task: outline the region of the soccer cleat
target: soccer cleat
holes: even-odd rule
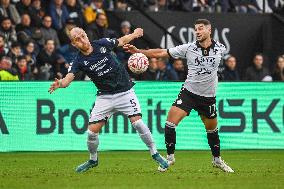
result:
[[[165,172],[169,166],[168,161],[162,156],[158,153],[157,153],[153,155],[152,154],[152,158],[159,164],[158,170],[161,172]]]
[[[233,173],[235,171],[227,165],[225,161],[220,158],[222,157],[213,157],[213,159],[212,163],[213,167],[219,168],[220,169],[225,172]]]
[[[98,159],[97,161],[91,160],[89,160],[84,163],[80,165],[76,168],[76,172],[79,173],[85,172],[86,171],[91,168],[98,166]]]
[[[175,159],[174,154],[169,154],[171,155],[167,155],[167,159],[168,163],[169,166],[174,165],[175,161]]]

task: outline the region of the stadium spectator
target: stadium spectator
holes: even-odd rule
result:
[[[115,3],[115,10],[118,11],[126,11],[128,7],[128,5],[126,1],[124,0],[116,0]]]
[[[236,59],[235,57],[230,55],[225,61],[225,68],[223,72],[223,80],[226,81],[240,81],[239,73],[238,72],[236,68],[236,63],[237,65]]]
[[[16,7],[20,15],[27,14],[30,16],[31,20],[31,25],[34,26],[39,26],[41,22],[40,17],[37,16],[33,10],[31,2],[31,0],[22,0],[18,2],[17,1]]]
[[[4,36],[5,46],[6,48],[10,48],[12,43],[16,41],[17,41],[17,37],[16,32],[13,25],[12,24],[11,20],[9,19],[11,18],[5,17],[4,17],[1,22],[0,35]]]
[[[9,49],[5,47],[5,43],[4,36],[0,35],[0,59],[4,56],[6,56],[9,50]]]
[[[271,8],[273,12],[278,13],[282,13],[283,15],[284,11],[284,1],[282,0],[269,0],[268,3],[269,7]]]
[[[31,24],[31,20],[29,15],[25,13],[21,15],[21,20],[20,24],[16,25],[16,26],[15,30],[16,28],[18,42],[20,42],[22,46],[32,39],[32,33],[33,33],[32,29],[33,29],[30,24]]]
[[[41,0],[32,0],[32,2],[30,12],[31,17],[32,15],[31,21],[32,19],[32,26],[36,27],[40,27],[41,26],[43,17],[46,13],[45,8],[44,10],[42,6],[41,5]]]
[[[83,17],[82,6],[81,8],[80,3],[77,3],[77,0],[66,0],[66,7],[69,14],[69,18],[73,19],[76,25],[80,27],[84,26],[83,25]]]
[[[23,51],[26,58],[27,62],[31,69],[31,71],[34,76],[35,79],[38,74],[38,70],[36,66],[36,59],[37,53],[35,51],[35,43],[33,41],[29,41],[25,46],[24,50]]]
[[[10,57],[12,61],[12,65],[15,66],[19,56],[23,55],[23,54],[20,43],[18,42],[13,42],[11,46],[11,48],[7,55],[8,56]]]
[[[193,6],[194,0],[172,0],[174,1],[170,1],[169,0],[168,5],[169,10],[178,11],[180,10],[181,11],[191,12],[193,10]]]
[[[70,18],[68,20],[67,18],[66,24],[64,28],[58,32],[58,37],[60,41],[61,46],[63,46],[69,44],[71,43],[69,42],[71,42],[69,37],[69,33],[71,29],[77,26],[74,20]]]
[[[0,13],[0,18],[3,17],[8,17],[12,19],[10,20],[14,23],[12,24],[16,24],[20,23],[20,16],[15,6],[16,5],[11,4],[10,1],[11,0],[1,0]]]
[[[273,81],[284,81],[284,55],[282,55],[278,57],[277,60],[274,70],[272,75]]]
[[[257,53],[254,57],[253,61],[253,65],[248,68],[247,69],[245,73],[245,80],[248,81],[271,81],[272,79],[268,70],[268,69],[263,66],[263,55],[261,53]]]
[[[52,21],[52,27],[58,31],[59,30],[63,28],[67,19],[69,18],[69,14],[66,7],[63,3],[63,0],[52,0],[50,3],[49,8],[49,12],[48,10],[50,17],[51,15]]]
[[[149,63],[148,69],[142,74],[142,79],[145,80],[152,81],[156,80],[157,76],[157,68],[158,70],[157,62],[158,62],[157,58],[150,58]]]
[[[260,12],[261,9],[260,8],[258,5],[258,4],[256,0],[235,0],[235,3],[236,11],[240,13],[256,13]]]
[[[86,32],[90,41],[97,40],[101,38],[112,38],[116,37],[116,35],[114,31],[108,29],[107,26],[107,18],[105,14],[103,14],[99,13],[96,18],[96,21],[93,23],[92,23],[87,26]]]
[[[185,81],[187,77],[187,69],[186,71],[185,66],[182,60],[183,59],[175,59],[173,63],[173,67],[176,72],[178,76],[178,80],[176,81]]]
[[[76,25],[77,26],[82,27],[84,24],[84,18],[81,5],[79,4],[81,3],[77,3],[77,0],[66,0],[66,4],[67,10],[69,13],[69,18],[73,19]]]
[[[60,79],[61,78],[66,74],[67,70],[65,66],[65,60],[55,51],[55,47],[54,42],[52,39],[47,39],[49,40],[46,40],[44,48],[41,50],[36,59],[37,59],[37,63],[36,64],[38,68],[39,72],[39,80],[45,80],[54,79],[55,77]]]
[[[17,73],[17,71],[13,68],[12,67],[12,62],[10,58],[5,56],[3,56],[0,61],[0,81],[10,81],[19,80]]]
[[[159,58],[157,63],[158,69],[157,73],[156,80],[165,81],[178,81],[178,76],[174,69],[169,66],[167,66],[167,59],[161,58]]]
[[[87,23],[87,24],[94,23],[92,22],[96,21],[96,19],[98,14],[104,14],[105,16],[105,11],[103,9],[103,0],[92,0],[90,4],[86,7],[83,13],[84,16]],[[106,24],[107,26],[107,21]]]
[[[121,37],[127,35],[131,33],[131,25],[129,21],[123,21],[121,24],[119,37]],[[129,58],[131,54],[127,52],[124,51],[122,47],[116,49],[116,53],[119,60],[125,64],[127,63],[127,61]]]
[[[157,12],[158,11],[163,11],[168,10],[167,1],[168,0],[156,0],[158,1],[152,0],[148,0],[147,3],[148,10]]]
[[[77,49],[72,46],[71,43],[69,36],[70,32],[72,28],[76,27],[74,20],[69,18],[66,22],[66,24],[64,28],[59,33],[59,38],[61,45],[60,49],[59,50],[60,54],[63,56],[66,61],[66,63],[70,64],[72,60],[76,55],[78,51],[77,50]]]
[[[31,9],[30,10],[31,6],[30,8],[31,2],[31,0],[19,0],[21,1],[17,2],[16,7],[20,15],[27,14],[29,14]]]
[[[39,28],[31,26],[31,20],[29,14],[23,14],[21,17],[21,23],[16,26],[17,36],[18,42],[22,43],[21,44],[21,46],[23,46],[31,40],[39,41],[42,40],[43,36]]]
[[[17,60],[16,66],[17,72],[19,79],[20,80],[33,80],[32,74],[30,68],[30,66],[28,64],[25,56],[19,56]]]
[[[52,25],[52,18],[50,16],[46,15],[47,16],[44,16],[42,23],[42,27],[40,29],[43,36],[43,40],[41,40],[40,44],[43,45],[46,40],[51,39],[55,42],[55,46],[57,50],[60,46],[60,42],[57,34],[57,31],[51,27]]]

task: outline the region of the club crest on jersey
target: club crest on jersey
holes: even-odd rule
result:
[[[106,53],[106,48],[105,47],[101,47],[100,50],[101,53]]]
[[[86,66],[90,63],[89,62],[85,60],[84,62],[84,66],[85,64]]]
[[[178,101],[177,99],[177,104],[182,104],[182,100],[180,98]]]

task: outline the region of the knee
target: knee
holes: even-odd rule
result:
[[[142,119],[140,119],[136,120],[136,121],[132,123],[132,126],[136,129],[138,133],[143,134],[149,132],[150,132],[149,129],[144,123]]]

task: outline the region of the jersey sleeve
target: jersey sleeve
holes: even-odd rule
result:
[[[80,70],[80,63],[78,62],[78,58],[77,57],[75,58],[71,61],[68,69],[68,73],[72,73],[75,74],[79,72]]]
[[[186,53],[189,46],[188,44],[182,44],[184,45],[180,45],[169,49],[167,51],[170,56],[176,59],[178,58],[182,58],[185,59],[186,57]]]
[[[99,40],[102,45],[110,49],[112,49],[118,47],[118,45],[119,43],[117,39],[113,38],[103,38]]]

